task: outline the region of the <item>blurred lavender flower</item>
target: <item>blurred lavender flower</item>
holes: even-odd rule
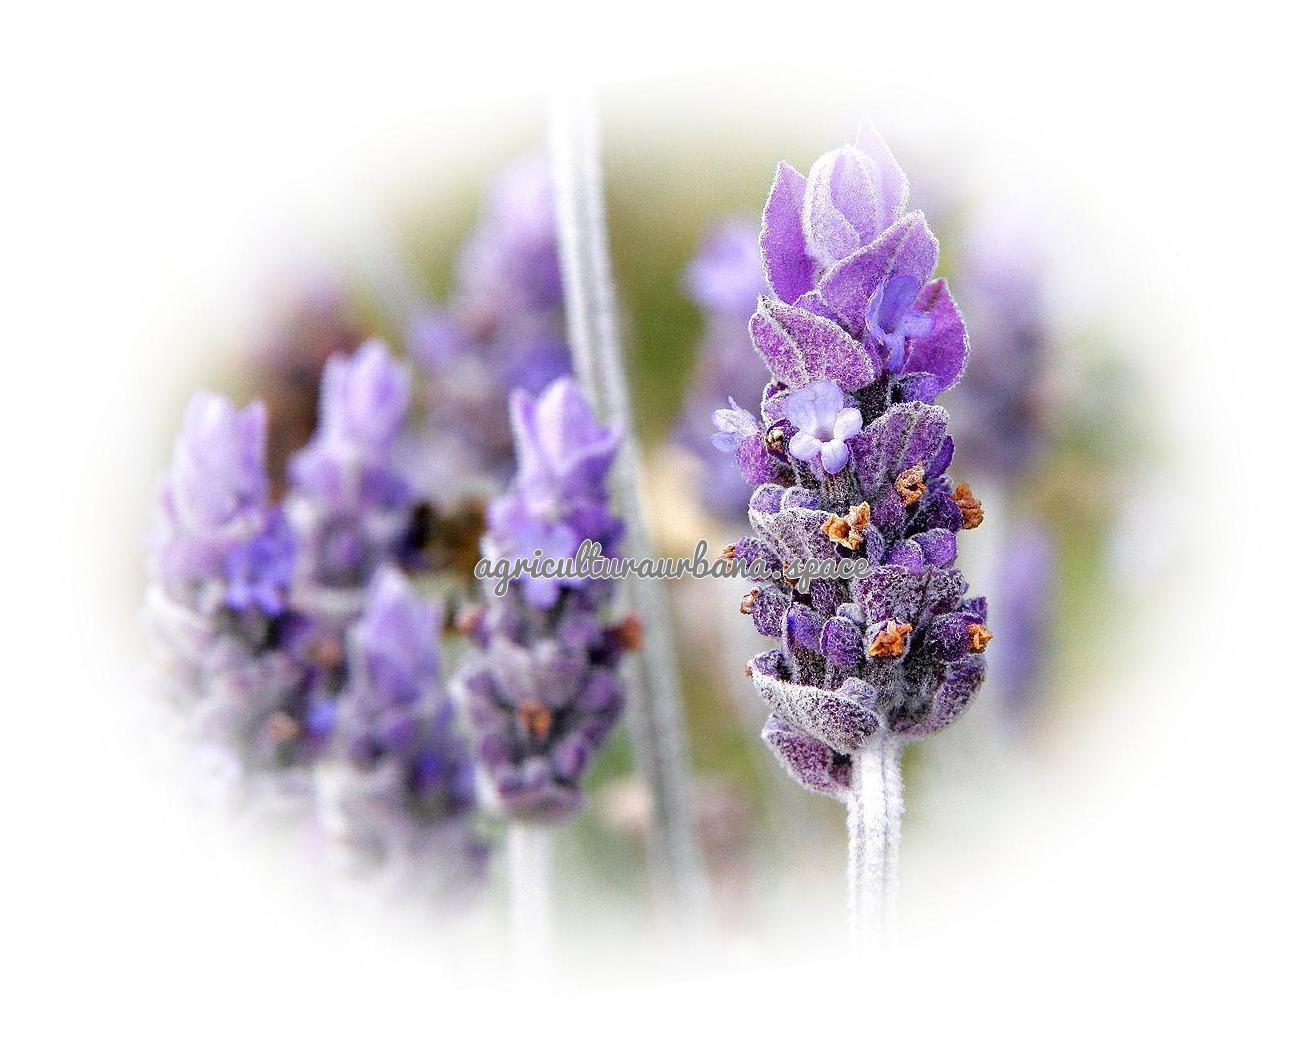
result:
[[[307,811],[314,796],[334,837],[357,858],[444,889],[470,883],[484,864],[484,847],[469,830],[473,767],[444,694],[437,655],[438,611],[415,598],[399,567],[416,561],[415,490],[397,469],[397,445],[406,425],[410,396],[408,374],[379,343],[366,343],[354,356],[330,358],[322,378],[320,420],[313,440],[291,460],[291,490],[281,509],[270,502],[264,456],[266,417],[260,403],[239,411],[223,397],[201,394],[190,403],[162,497],[160,525],[153,543],[148,613],[169,674],[202,745],[225,756],[225,773],[248,792],[293,794]]]
[[[1048,628],[1056,577],[1055,548],[1050,530],[1039,520],[1028,520],[1013,528],[1000,558],[996,593],[994,599],[994,623],[1007,651],[997,656],[994,685],[1006,716],[1015,721],[1025,717],[1037,698],[1039,670],[1050,644]]]
[[[448,893],[466,887],[482,871],[487,851],[470,829],[470,813],[474,808],[473,763],[456,728],[451,703],[444,695],[438,655],[438,617],[436,608],[416,597],[408,582],[397,569],[385,566],[373,578],[364,615],[348,634],[348,681],[335,706],[334,744],[343,760],[321,770],[322,795],[321,818],[335,840],[360,862],[410,880],[418,877]]]
[[[379,341],[370,341],[349,358],[338,354],[328,361],[322,380],[319,424],[310,444],[292,458],[290,469],[291,488],[285,505],[298,542],[298,561],[293,583],[293,597],[300,611],[321,619],[339,618],[343,626],[360,613],[370,578],[381,565],[392,562],[407,563],[414,530],[416,493],[399,469],[397,446],[406,424],[410,398],[410,375]]]
[[[957,419],[957,433],[971,469],[1012,490],[1047,449],[1049,432],[1044,397],[1052,367],[1055,344],[1048,321],[1048,306],[1043,287],[1044,261],[1036,237],[1026,225],[998,212],[976,223],[966,237],[962,266],[957,278],[966,315],[973,322],[975,343],[973,368],[966,375],[952,407]]]
[[[151,542],[147,621],[161,654],[164,674],[173,696],[189,708],[188,721],[201,743],[233,765],[225,772],[238,777],[303,764],[319,752],[323,735],[308,725],[301,667],[278,643],[286,620],[293,540],[280,510],[270,504],[264,458],[266,414],[260,402],[240,410],[222,396],[201,392],[190,401],[161,495],[156,529]]]
[[[965,237],[959,279],[966,314],[974,324],[974,361],[951,405],[967,466],[1000,492],[1006,531],[999,536],[1000,551],[993,559],[994,619],[1001,641],[997,657],[999,702],[1008,719],[1016,722],[1026,716],[1038,696],[1037,679],[1049,646],[1045,623],[1056,582],[1054,547],[1047,527],[1037,519],[1019,516],[1029,481],[1058,443],[1047,413],[1056,403],[1048,402],[1058,349],[1050,320],[1052,312],[1045,289],[1046,261],[1033,218],[994,208],[971,225]]]
[[[513,164],[496,181],[476,229],[461,252],[453,295],[447,306],[425,313],[412,322],[407,349],[426,370],[425,406],[433,428],[463,441],[457,457],[475,471],[499,470],[498,480],[510,473],[512,445],[504,411],[509,394],[518,387],[535,394],[570,368],[549,173],[546,161],[536,154]]]
[[[710,451],[707,430],[709,407],[727,400],[733,409],[756,406],[767,378],[765,372],[755,357],[744,324],[766,287],[758,251],[758,227],[750,221],[729,220],[711,230],[686,272],[686,288],[705,315],[705,328],[694,377],[680,417],[674,429],[672,440],[701,461],[700,490],[702,501],[711,513],[730,521],[742,521],[750,491],[733,465]],[[740,440],[732,440],[738,421],[717,424],[722,434],[714,438],[714,447],[730,453]]]
[[[484,607],[468,616],[465,625],[477,649],[463,663],[453,681],[454,697],[477,735],[477,757],[490,803],[510,818],[549,822],[569,815],[581,803],[583,773],[616,722],[624,700],[616,668],[624,652],[638,643],[635,623],[608,624],[606,615],[612,594],[611,584],[601,580],[562,582],[524,578],[512,584],[505,598],[488,595]],[[485,553],[492,561],[529,556],[537,548],[550,558],[571,556],[586,538],[599,542],[606,555],[613,555],[624,525],[609,513],[605,481],[620,443],[620,431],[599,425],[575,381],[565,377],[550,385],[538,399],[519,391],[511,399],[518,472],[511,490],[491,506]]]
[[[983,512],[965,483],[952,488],[945,474],[954,450],[944,409],[928,403],[960,378],[969,351],[964,325],[943,281],[931,279],[939,249],[921,213],[905,213],[908,181],[875,131],[866,124],[856,143],[819,158],[807,178],[781,163],[764,215],[761,247],[773,297],[762,298],[750,321],[750,336],[773,378],[763,394],[761,422],[742,435],[735,454],[742,473],[756,487],[748,511],[754,534],[731,547],[746,562],[765,556],[778,572],[783,564],[863,557],[873,566],[867,577],[798,583],[778,575],[753,588],[741,605],[759,630],[782,644],[751,661],[752,681],[772,712],[763,735],[785,767],[807,788],[843,799],[852,785],[852,758],[877,736],[896,745],[943,728],[963,711],[985,677],[986,601],[966,596],[967,584],[955,566],[957,532],[977,526]]]

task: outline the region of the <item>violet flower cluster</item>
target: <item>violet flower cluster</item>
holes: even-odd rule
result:
[[[1010,488],[1018,484],[1045,452],[1048,436],[1044,390],[1054,348],[1042,280],[1042,255],[1027,231],[1002,214],[975,224],[966,239],[957,283],[967,315],[974,325],[974,363],[956,397],[957,433],[970,468]]]
[[[161,499],[159,525],[152,548],[148,614],[178,699],[184,702],[201,742],[229,758],[233,774],[246,782],[273,780],[311,796],[313,768],[342,757],[362,774],[353,787],[371,789],[380,799],[348,801],[338,817],[344,836],[364,835],[342,817],[368,813],[376,837],[386,821],[399,836],[425,830],[461,840],[463,861],[479,847],[465,834],[470,792],[468,754],[437,691],[436,620],[428,607],[413,599],[400,571],[416,564],[415,491],[396,467],[396,453],[410,404],[410,378],[382,344],[369,342],[350,357],[334,356],[323,372],[318,430],[289,464],[290,492],[280,505],[270,501],[265,455],[267,414],[261,402],[240,410],[220,395],[200,394],[190,402]],[[374,734],[381,742],[376,754],[363,756],[362,734]]]
[[[763,735],[781,762],[804,787],[843,799],[850,788],[851,756],[879,731],[903,741],[925,736],[951,723],[967,706],[985,676],[984,650],[990,637],[985,599],[967,596],[967,583],[955,566],[958,531],[978,526],[983,512],[966,484],[952,485],[946,475],[954,450],[944,409],[931,403],[961,377],[969,349],[963,320],[943,280],[933,278],[939,248],[921,212],[907,212],[908,182],[880,136],[866,124],[855,143],[820,157],[806,177],[782,162],[764,212],[760,249],[772,296],[761,299],[749,323],[750,337],[773,377],[762,396],[761,417],[736,407],[716,413],[720,447],[731,450],[746,481],[756,487],[748,511],[753,534],[727,549],[747,563],[766,556],[771,567],[849,557],[867,557],[872,571],[859,579],[813,581],[806,593],[783,577],[764,580],[745,596],[741,607],[762,634],[780,640],[780,646],[754,657],[747,670],[771,712]]]
[[[755,308],[759,296],[767,292],[759,256],[757,224],[736,219],[721,222],[708,233],[686,272],[686,290],[703,312],[705,325],[694,376],[672,439],[700,462],[699,491],[706,510],[728,521],[743,521],[750,491],[734,465],[724,459],[710,444],[706,428],[709,407],[728,399],[735,406],[752,407],[757,402],[766,381],[766,372],[754,354],[743,323]]]
[[[419,316],[411,325],[408,350],[426,370],[425,408],[435,430],[461,440],[457,453],[474,471],[500,470],[509,473],[514,444],[505,417],[507,398],[517,387],[535,394],[570,369],[561,278],[558,264],[554,209],[547,160],[535,154],[510,166],[495,183],[476,229],[459,255],[453,294],[447,305]]]
[[[601,580],[558,581],[526,577],[514,582],[503,598],[487,593],[484,605],[465,617],[463,625],[475,645],[453,680],[454,697],[477,736],[476,751],[486,803],[507,817],[527,821],[556,821],[572,813],[581,803],[583,774],[620,716],[624,693],[617,669],[625,651],[638,645],[638,629],[634,621],[609,622],[612,584]],[[625,525],[609,511],[605,482],[621,441],[620,429],[600,426],[575,381],[564,377],[551,384],[538,399],[520,390],[510,400],[518,470],[510,490],[491,504],[484,553],[491,559],[569,558],[586,539],[598,542],[605,556],[615,556]]]

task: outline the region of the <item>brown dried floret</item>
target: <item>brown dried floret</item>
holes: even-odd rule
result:
[[[734,543],[724,547],[720,555],[724,560],[733,560],[736,555],[736,544]]]
[[[973,494],[967,482],[959,481],[951,495],[951,499],[960,510],[963,517],[963,529],[972,529],[977,527],[983,522],[984,512],[981,503]]]
[[[543,740],[547,735],[551,727],[552,719],[552,712],[541,702],[533,700],[527,700],[520,703],[516,709],[517,718],[522,727],[536,740]]]
[[[643,645],[644,635],[643,624],[634,613],[630,613],[612,628],[611,632],[620,648],[628,652],[638,650]]]
[[[851,508],[845,516],[830,515],[825,521],[821,529],[831,541],[844,545],[853,550],[858,550],[864,543],[865,535],[871,519],[871,509],[869,503],[865,501],[859,505]]]
[[[874,657],[898,657],[905,651],[905,640],[914,630],[910,624],[887,620],[883,624],[866,650],[867,655]]]
[[[470,638],[476,631],[483,618],[484,609],[479,606],[465,605],[458,611],[453,623],[453,629],[462,636]]]
[[[921,461],[898,475],[895,481],[895,489],[906,506],[914,504],[922,497],[926,490],[926,485],[924,481],[924,467]]]
[[[978,623],[971,623],[967,627],[969,639],[969,651],[976,653],[982,653],[993,636],[986,626]]]
[[[775,453],[781,454],[785,452],[786,444],[785,435],[783,429],[779,427],[772,427],[766,433],[764,439],[764,443],[767,449]]]
[[[752,589],[742,597],[739,607],[739,612],[743,615],[751,615],[754,605],[761,593],[760,589]]]
[[[301,730],[300,724],[293,718],[282,711],[272,716],[267,724],[270,736],[277,742],[284,742],[289,741],[297,737]]]

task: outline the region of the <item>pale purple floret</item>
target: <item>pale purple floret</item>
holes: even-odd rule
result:
[[[733,397],[727,397],[731,408],[718,410],[712,415],[714,426],[719,429],[712,438],[713,446],[722,453],[734,453],[745,440],[757,435],[760,429],[757,418],[739,406]]]
[[[491,593],[468,627],[476,647],[452,682],[453,696],[477,736],[476,751],[486,800],[500,813],[515,818],[555,821],[580,806],[584,772],[614,725],[622,706],[622,688],[615,669],[634,637],[627,626],[611,626],[606,619],[613,587],[607,581],[522,578],[501,599]],[[520,393],[511,400],[519,468],[510,492],[492,504],[484,554],[491,560],[515,559],[539,551],[550,557],[570,556],[586,538],[599,542],[606,556],[615,555],[623,525],[608,512],[606,480],[620,441],[619,432],[599,425],[575,382],[566,377],[552,384],[537,400]]]
[[[917,278],[906,274],[900,274],[886,279],[872,297],[865,314],[865,322],[869,333],[887,353],[886,366],[890,371],[898,373],[904,366],[909,340],[926,338],[931,334],[934,324],[932,315],[914,310],[914,303],[921,286]]]
[[[741,603],[757,629],[780,644],[750,661],[750,676],[771,712],[763,736],[784,766],[807,788],[844,799],[850,784],[850,758],[878,731],[909,741],[944,727],[966,708],[985,675],[986,602],[967,596],[967,584],[955,565],[957,532],[981,522],[982,508],[964,483],[953,488],[945,474],[954,453],[944,410],[928,403],[960,378],[969,349],[962,319],[942,280],[933,280],[938,246],[921,214],[906,214],[907,181],[879,136],[866,125],[855,144],[823,156],[805,178],[783,163],[765,209],[760,245],[775,299],[761,299],[749,322],[750,337],[773,378],[763,393],[761,420],[735,407],[717,413],[718,449],[734,450],[747,482],[758,484],[748,507],[753,535],[733,545],[734,555],[746,561],[763,557],[777,573],[786,564],[863,557],[872,573],[848,580],[788,581],[779,575],[759,583]]]
[[[822,380],[788,394],[781,404],[782,413],[797,431],[790,438],[789,451],[797,460],[808,463],[819,457],[823,471],[831,475],[841,472],[851,460],[847,442],[863,429],[862,416],[858,409],[846,403],[845,395],[833,380]]]

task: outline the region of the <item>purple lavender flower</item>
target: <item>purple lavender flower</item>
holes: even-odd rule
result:
[[[365,612],[349,633],[348,683],[334,705],[334,741],[345,762],[321,770],[324,796],[322,818],[336,840],[364,862],[412,877],[422,877],[449,890],[468,884],[483,867],[486,850],[469,828],[474,803],[473,763],[455,725],[453,708],[443,691],[438,653],[438,609],[418,598],[398,569],[385,566],[373,577]]]
[[[288,618],[288,589],[292,571],[292,538],[280,511],[269,502],[264,458],[266,415],[259,402],[239,411],[224,397],[202,392],[190,401],[160,500],[159,517],[150,552],[152,584],[147,595],[147,621],[161,653],[164,674],[174,696],[188,707],[190,727],[206,746],[232,763],[231,774],[251,775],[307,763],[319,749],[318,737],[304,725],[307,706],[303,696],[304,673],[295,658],[279,646],[280,634]]]
[[[711,229],[686,274],[686,288],[705,315],[705,328],[694,377],[672,440],[700,460],[700,495],[708,510],[728,520],[742,520],[750,491],[734,466],[709,450],[707,431],[709,407],[725,399],[732,409],[714,417],[719,431],[713,445],[724,452],[735,452],[741,439],[737,432],[757,433],[755,418],[739,408],[756,406],[767,376],[753,352],[743,323],[753,311],[759,296],[767,291],[757,247],[758,226],[750,221],[730,220]]]
[[[851,787],[851,758],[876,734],[908,741],[939,730],[962,712],[985,677],[986,601],[967,597],[967,584],[955,566],[957,532],[980,523],[983,511],[965,483],[952,487],[946,475],[954,450],[944,409],[928,403],[960,378],[969,351],[963,322],[942,280],[932,280],[938,247],[921,213],[905,214],[908,183],[876,131],[865,124],[855,144],[824,155],[806,177],[782,163],[765,210],[760,248],[774,297],[761,299],[750,320],[749,334],[773,378],[762,395],[762,421],[751,424],[742,410],[720,411],[721,449],[735,440],[737,464],[754,490],[748,513],[754,534],[733,545],[732,553],[748,562],[762,556],[778,574],[754,587],[741,604],[760,632],[781,644],[750,662],[751,678],[771,711],[763,736],[783,764],[806,788],[844,799]],[[788,580],[783,565],[864,557],[872,572],[852,579]]]
[[[953,406],[958,426],[957,431],[972,471],[981,472],[1011,490],[1033,467],[1046,448],[1049,433],[1044,396],[1056,346],[1046,319],[1047,304],[1042,284],[1044,261],[1032,229],[999,211],[974,225],[967,237],[957,283],[963,292],[966,315],[974,322],[975,352],[973,370],[966,374]]]
[[[407,348],[426,371],[426,411],[435,430],[461,438],[468,466],[476,472],[509,468],[513,449],[504,414],[509,393],[520,387],[535,395],[570,368],[547,162],[536,154],[514,164],[496,181],[476,228],[460,254],[453,297],[446,306],[418,317],[411,325]]]
[[[398,443],[406,424],[410,398],[410,379],[405,367],[394,360],[381,342],[371,340],[349,358],[339,355],[329,359],[322,380],[319,425],[309,445],[293,457],[290,469],[291,490],[285,505],[298,539],[298,563],[293,587],[299,608],[314,615],[345,607],[355,615],[373,573],[385,562],[403,561],[414,518],[415,491],[400,470]]]
[[[780,406],[786,419],[795,430],[790,439],[789,449],[792,458],[810,465],[817,459],[822,471],[829,475],[837,475],[848,465],[850,458],[849,441],[863,429],[862,416],[856,407],[847,403],[846,397],[834,380],[822,379],[788,394]]]
[[[583,773],[620,715],[624,693],[615,669],[624,651],[637,643],[634,623],[610,625],[605,618],[612,593],[609,582],[588,580],[565,582],[525,578],[513,583],[505,598],[489,595],[484,608],[468,618],[467,628],[477,649],[463,664],[453,682],[454,697],[477,735],[476,753],[490,802],[507,817],[549,822],[566,816],[581,804]],[[511,400],[518,469],[511,491],[492,505],[485,553],[492,561],[520,557],[537,548],[552,557],[570,556],[586,538],[599,542],[605,554],[613,556],[624,526],[608,512],[605,481],[620,442],[620,432],[599,425],[575,382],[566,377],[553,383],[537,400],[520,391]]]

